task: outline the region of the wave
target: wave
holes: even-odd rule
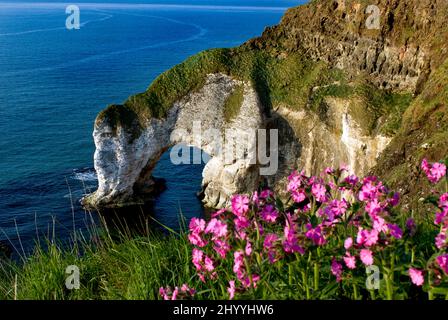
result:
[[[177,40],[167,41],[163,42],[134,48],[119,50],[111,52],[100,54],[93,55],[88,57],[60,64],[55,66],[35,68],[3,73],[2,76],[11,76],[22,75],[37,72],[53,71],[54,70],[68,68],[78,65],[105,58],[111,56],[129,53],[136,52],[148,49],[153,49],[175,44],[192,41],[196,40],[202,37],[207,33],[207,29],[204,28],[196,24],[183,22],[178,20],[173,19],[164,17],[148,15],[143,15],[127,13],[120,13],[127,15],[147,17],[160,19],[183,25],[191,26],[197,29],[198,33],[186,38]]]
[[[65,25],[64,27],[50,28],[36,29],[18,32],[6,33],[0,33],[0,37],[9,36],[14,36],[23,35],[41,32],[47,32],[52,31],[65,30],[66,29]],[[106,16],[100,19],[90,20],[88,20],[82,23],[80,23],[80,27],[83,27],[93,22],[98,22],[105,21],[112,18],[114,16],[110,15],[106,15]]]
[[[82,169],[74,169],[73,172],[72,178],[76,180],[87,182],[85,181],[95,181],[95,183],[98,179],[97,175],[94,169],[90,168],[86,168]]]

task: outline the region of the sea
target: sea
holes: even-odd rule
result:
[[[17,253],[26,254],[42,239],[64,242],[73,239],[73,234],[87,231],[100,220],[97,213],[87,212],[80,206],[79,199],[97,188],[97,179],[93,165],[94,145],[92,135],[94,121],[97,114],[109,104],[124,102],[128,96],[144,91],[158,75],[196,53],[209,48],[237,46],[262,33],[265,27],[277,24],[287,9],[304,3],[304,0],[157,0],[152,2],[118,0],[103,2],[38,2],[0,1],[0,241],[7,244]],[[166,190],[156,196],[150,207],[141,209],[158,225],[178,230],[181,215],[186,220],[204,215],[204,209],[196,194],[200,189],[203,165],[174,165],[169,161],[169,151],[162,156],[154,171],[155,176],[166,180]],[[76,5],[80,12],[79,29],[67,28],[66,21],[73,11],[66,12],[68,5]]]

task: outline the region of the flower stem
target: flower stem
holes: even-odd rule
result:
[[[357,285],[354,283],[353,282],[354,297],[355,301],[356,300],[360,299],[358,297],[358,292]]]
[[[305,287],[306,297],[307,300],[311,299],[310,298],[310,292],[308,282],[307,272],[306,271],[302,271],[302,281]]]
[[[388,274],[385,276],[386,280],[387,298],[389,300],[393,300],[393,288],[394,276],[395,258],[393,254],[391,256],[390,266],[390,270]]]

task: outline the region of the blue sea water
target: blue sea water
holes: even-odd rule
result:
[[[9,242],[19,250],[32,247],[37,236],[55,234],[58,239],[67,239],[73,230],[84,230],[92,218],[79,207],[79,198],[96,188],[96,177],[93,168],[94,146],[92,136],[93,122],[98,112],[111,103],[121,103],[130,95],[143,91],[157,75],[201,50],[216,47],[232,47],[260,34],[266,26],[277,24],[286,9],[306,2],[301,0],[156,0],[152,3],[138,4],[121,0],[99,3],[78,2],[81,14],[81,27],[78,31],[65,29],[66,4],[55,2],[0,2],[0,140],[0,240]],[[167,179],[167,189],[155,200],[152,216],[171,227],[177,227],[179,210],[188,218],[201,215],[203,211],[200,201],[194,196],[200,185],[203,165],[173,166],[165,153],[155,170],[154,175]]]

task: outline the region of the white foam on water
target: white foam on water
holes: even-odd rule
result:
[[[92,169],[93,170],[81,171],[74,170],[73,177],[73,179],[81,181],[97,181],[98,179],[96,172]]]
[[[66,30],[66,27],[57,27],[55,28],[49,28],[35,29],[24,31],[8,33],[0,33],[0,37],[10,36],[14,36],[23,35],[41,32],[45,32],[62,30]],[[107,20],[112,18],[114,16],[110,15],[105,15],[105,17],[99,19],[89,20],[79,24],[81,25],[79,26],[83,27],[90,23],[95,22],[99,22]],[[103,15],[105,14],[100,14]]]
[[[170,41],[166,41],[158,43],[147,45],[137,47],[128,49],[121,50],[100,54],[96,54],[82,59],[74,60],[54,66],[48,67],[44,67],[21,70],[20,71],[8,72],[1,74],[4,76],[13,76],[27,74],[35,72],[41,72],[50,71],[67,68],[97,60],[111,56],[124,54],[141,51],[141,50],[154,49],[170,45],[186,42],[193,41],[198,39],[202,37],[207,33],[207,29],[204,28],[199,25],[191,23],[188,23],[173,19],[159,16],[147,15],[143,15],[127,13],[122,13],[126,15],[146,17],[159,19],[182,25],[191,26],[198,30],[198,32],[189,37],[182,39]]]

